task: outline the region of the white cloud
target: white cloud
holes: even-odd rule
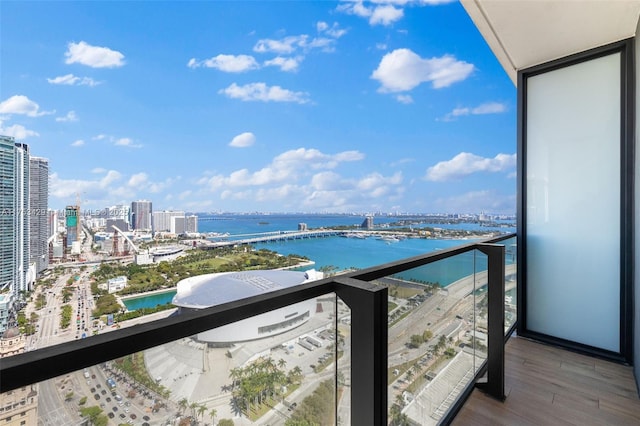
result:
[[[275,53],[279,55],[292,54],[299,50],[306,52],[313,49],[319,49],[325,52],[332,52],[334,49],[334,45],[338,37],[331,38],[321,37],[313,38],[310,40],[308,35],[304,34],[295,36],[288,36],[281,39],[261,39],[254,45],[253,50],[259,53]],[[344,34],[337,28],[332,33],[340,36]]]
[[[411,104],[415,101],[413,99],[410,95],[400,94],[396,96],[396,100],[401,103],[406,104]]]
[[[92,46],[82,40],[81,42],[77,43],[69,42],[66,54],[65,52],[66,59],[65,63],[70,64],[77,63],[89,66],[95,68],[112,68],[124,66],[124,56],[121,52],[105,47]]]
[[[386,43],[376,43],[375,47],[379,50],[386,50],[388,46],[387,45]]]
[[[281,71],[287,71],[285,72],[293,71],[297,71],[299,65],[302,59],[303,58],[299,56],[295,58],[287,58],[279,56],[271,60],[264,61],[264,66],[275,66],[280,67]]]
[[[320,21],[316,24],[316,28],[319,33],[324,33],[333,38],[337,39],[341,37],[347,33],[347,30],[339,28],[339,24],[335,21],[331,27],[325,22]]]
[[[102,83],[97,81],[89,77],[79,77],[72,74],[66,74],[66,75],[53,78],[54,79],[47,78],[47,80],[50,84],[63,85],[85,85],[93,87]]]
[[[85,144],[84,140],[78,139],[80,140],[77,140],[72,143],[71,142],[71,146],[75,147],[79,147],[85,145]]]
[[[337,10],[348,14],[352,14],[364,18],[368,18],[370,25],[381,25],[388,26],[401,19],[404,15],[404,10],[400,8],[396,8],[393,4],[403,5],[407,2],[395,2],[393,1],[377,2],[372,3],[384,3],[371,7],[365,6],[363,1],[346,2],[338,6]]]
[[[343,3],[339,4],[336,9],[337,11],[358,16],[369,20],[369,25],[374,25],[381,24],[387,26],[401,19],[404,15],[404,11],[403,7],[410,6],[432,6],[449,3],[457,0],[372,0],[366,3],[372,3],[371,7],[365,6],[365,2],[361,0],[343,0]]]
[[[478,106],[472,109],[471,113],[476,115],[487,114],[501,113],[506,111],[506,105],[500,103],[494,102],[485,103]]]
[[[244,132],[234,137],[228,146],[240,148],[249,147],[254,144],[256,139],[254,134],[250,132]]]
[[[100,134],[93,137],[91,138],[94,140],[103,140],[108,138],[108,136],[104,134]]]
[[[105,168],[97,167],[93,169],[92,168],[91,173],[97,174],[101,174],[106,172],[107,170]]]
[[[466,152],[462,152],[450,160],[437,163],[435,166],[428,168],[425,178],[430,181],[445,181],[455,179],[475,173],[482,172],[506,172],[516,167],[516,154],[499,154],[492,158],[487,158],[479,156]]]
[[[232,83],[229,87],[218,91],[219,94],[223,94],[232,99],[239,99],[244,101],[281,102],[293,102],[303,104],[309,102],[308,93],[302,92],[296,92],[285,89],[279,86],[268,86],[264,82],[250,83],[239,87],[236,83]]]
[[[472,108],[468,107],[463,107],[455,108],[449,113],[444,116],[442,120],[445,121],[452,121],[457,117],[471,115],[477,115],[496,114],[501,113],[506,111],[507,109],[506,105],[501,103],[495,102],[488,102]]]
[[[13,137],[17,140],[23,140],[29,137],[38,136],[40,134],[35,131],[26,129],[24,126],[17,124],[12,125],[4,128],[2,120],[0,122],[0,134]]]
[[[274,52],[280,54],[292,54],[297,48],[304,47],[307,43],[308,35],[300,35],[296,36],[288,36],[279,40],[271,39],[262,39],[257,42],[253,48],[254,51],[261,53]]]
[[[369,23],[372,25],[376,25],[380,24],[386,26],[388,26],[397,21],[401,19],[404,15],[403,9],[398,9],[391,5],[386,5],[382,6],[379,6],[374,9],[369,19]]]
[[[332,155],[323,153],[316,149],[299,148],[299,149],[287,151],[275,157],[270,164],[256,171],[252,172],[247,169],[239,169],[226,176],[218,174],[201,178],[198,183],[207,187],[213,191],[240,187],[272,185],[281,182],[296,181],[300,176],[308,174],[311,170],[329,170],[334,169],[341,163],[358,161],[364,158],[363,154],[357,151],[345,151]]]
[[[56,111],[40,111],[39,105],[35,102],[31,100],[26,96],[22,95],[14,95],[2,102],[0,102],[0,113],[26,115],[30,117],[35,117],[52,114]]]
[[[468,78],[475,69],[474,65],[466,62],[457,60],[454,56],[448,55],[427,59],[423,59],[411,50],[404,48],[395,50],[384,55],[377,68],[370,77],[377,80],[381,83],[380,92],[397,92],[410,90],[424,82],[430,82],[433,88],[443,88]]]
[[[188,66],[191,68],[205,67],[218,69],[225,72],[236,73],[245,72],[251,70],[258,69],[259,65],[253,56],[247,55],[232,55],[221,54],[206,60],[199,61],[193,58],[188,62]]]
[[[114,140],[114,138],[110,138],[113,140],[114,145],[135,148],[140,148],[143,146],[140,144],[134,144],[134,142],[132,139],[128,138],[124,137],[126,138],[119,138]]]
[[[55,121],[60,122],[73,122],[78,121],[78,118],[75,112],[76,111],[70,111],[63,117],[56,117]]]
[[[148,182],[148,176],[145,172],[141,172],[131,176],[127,183],[128,186],[133,187],[140,187]]]
[[[57,173],[53,173],[50,177],[50,195],[55,198],[68,199],[75,196],[78,193],[84,193],[83,198],[90,199],[102,199],[107,198],[109,193],[115,190],[113,184],[121,179],[121,174],[114,170],[102,171],[103,176],[97,179],[88,180],[74,179],[61,179]]]

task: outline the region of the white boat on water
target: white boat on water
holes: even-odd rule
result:
[[[392,242],[399,242],[400,240],[395,236],[384,236],[379,239],[381,240],[389,243]]]

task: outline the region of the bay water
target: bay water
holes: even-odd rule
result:
[[[389,242],[372,237],[364,238],[329,237],[289,240],[255,244],[255,249],[267,249],[285,255],[303,255],[315,264],[300,269],[328,269],[336,271],[350,269],[362,269],[416,256],[473,242],[473,240],[445,239],[403,239],[396,242]],[[361,216],[337,215],[257,215],[221,215],[200,217],[198,227],[200,233],[210,233],[229,234],[226,238],[233,240],[266,233],[297,230],[300,223],[304,223],[309,229],[330,228],[340,226],[360,226],[365,218]],[[486,269],[486,257],[476,251],[460,255],[396,275],[400,278],[421,282],[437,282],[441,285],[445,286],[476,271]],[[124,302],[129,310],[150,307],[170,302],[175,292],[170,292],[129,299]],[[481,228],[477,223],[441,224],[412,224],[413,229],[428,226],[449,229],[472,230],[497,230],[489,228]],[[400,220],[413,217],[374,217],[374,225],[393,224]],[[499,228],[504,232],[515,232],[515,228]],[[393,230],[392,226],[383,230]]]

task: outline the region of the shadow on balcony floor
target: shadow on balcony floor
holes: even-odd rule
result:
[[[518,337],[512,337],[506,345],[505,374],[505,391],[507,398],[504,403],[494,400],[476,389],[453,421],[454,425],[640,425],[640,403],[631,367],[617,364],[578,354]]]

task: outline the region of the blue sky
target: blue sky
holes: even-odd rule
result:
[[[466,212],[515,213],[516,90],[459,3],[440,0],[371,2],[288,1],[182,2],[28,2],[4,1],[0,3],[2,49],[0,55],[0,132],[30,145],[31,154],[50,159],[50,208],[61,208],[80,197],[83,209],[98,209],[139,199],[152,199],[154,209],[181,209],[189,211],[276,212]]]

